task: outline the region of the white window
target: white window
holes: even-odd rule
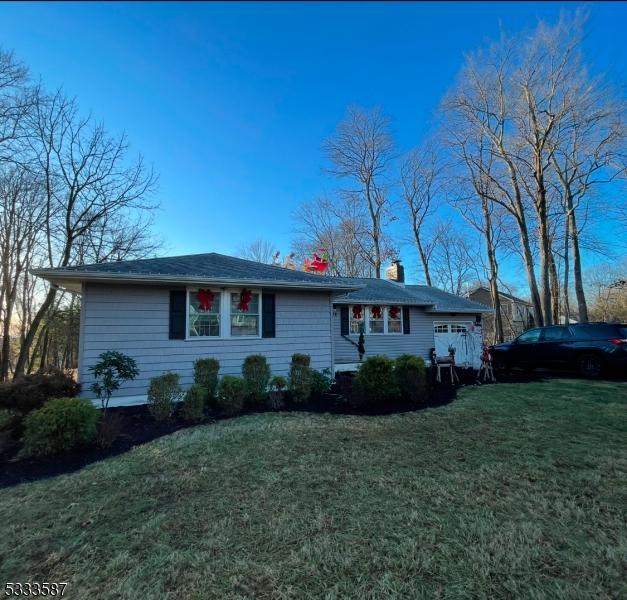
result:
[[[364,327],[365,323],[365,316],[366,308],[362,305],[355,305],[349,307],[349,317],[350,325],[349,332],[352,334],[358,334],[365,331]]]
[[[230,305],[230,335],[233,337],[251,336],[258,337],[260,334],[260,299],[258,293],[252,293],[250,301],[248,303],[247,310],[243,310],[240,293],[230,293],[231,300]]]
[[[368,334],[381,334],[385,333],[385,315],[384,308],[380,306],[375,305],[368,308]]]
[[[350,334],[358,334],[362,331],[367,334],[374,335],[402,334],[402,308],[398,306],[366,305],[354,305],[349,307],[349,330]]]
[[[448,333],[448,324],[437,324],[435,325],[434,326],[434,333]]]
[[[207,289],[200,289],[198,290],[190,290],[188,294],[188,333],[189,337],[220,337],[221,313],[221,292]]]
[[[452,324],[450,325],[451,329],[451,333],[466,333],[467,331],[467,326],[460,324]]]

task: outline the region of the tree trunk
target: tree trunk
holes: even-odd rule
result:
[[[560,308],[559,303],[560,299],[559,280],[553,252],[550,253],[550,272],[551,294],[552,323],[560,323]]]
[[[551,325],[553,321],[552,315],[551,298],[550,273],[551,253],[546,210],[546,207],[541,202],[538,208],[540,259],[540,279],[541,301],[543,316],[543,325]]]
[[[48,310],[54,301],[57,293],[57,288],[51,287],[46,296],[44,301],[35,315],[27,333],[24,342],[21,347],[14,371],[14,379],[18,377],[24,373],[29,357],[30,349],[35,338],[38,330],[43,319]]]
[[[569,285],[569,244],[570,240],[569,225],[569,220],[567,217],[565,220],[564,255],[564,264],[563,287],[563,309],[565,320],[565,324],[570,324]]]
[[[414,233],[416,244],[421,261],[425,278],[426,286],[432,286],[432,282],[430,274],[428,258],[418,234],[414,229]]]
[[[573,275],[575,291],[578,304],[578,319],[581,324],[589,321],[586,298],[583,285],[582,270],[575,211],[572,205],[572,197],[569,197],[569,208],[568,217],[570,224],[570,235],[572,251],[573,265]]]
[[[519,228],[520,237],[529,288],[534,315],[535,326],[544,326],[543,312],[534,269],[534,263],[524,214],[517,215],[517,221]]]

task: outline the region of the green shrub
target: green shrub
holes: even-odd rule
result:
[[[148,408],[155,420],[160,421],[168,420],[174,411],[176,403],[181,400],[183,394],[177,373],[168,372],[151,379],[148,390]]]
[[[218,408],[226,415],[234,415],[238,414],[242,411],[247,391],[246,383],[243,378],[227,375],[221,377],[218,388],[217,399]]]
[[[209,401],[213,400],[216,395],[218,384],[218,376],[220,365],[218,360],[211,358],[202,358],[204,359],[199,359],[194,362],[194,383],[203,386],[207,391]]]
[[[283,376],[277,375],[272,377],[269,383],[270,391],[268,395],[269,406],[273,409],[278,409],[283,406],[284,392],[288,384],[287,379]]]
[[[187,421],[196,422],[200,422],[204,419],[205,413],[205,408],[207,404],[208,393],[205,387],[199,384],[193,384],[187,391],[181,406],[181,416]]]
[[[93,375],[95,382],[91,385],[91,390],[97,395],[101,402],[101,406],[105,415],[107,410],[112,393],[121,387],[122,383],[135,379],[140,372],[134,359],[118,351],[107,351],[100,354],[96,363],[88,369]]]
[[[327,368],[321,371],[315,370],[311,370],[311,395],[318,398],[330,390],[335,380],[330,376],[330,369]]]
[[[306,354],[294,353],[292,356],[289,373],[289,388],[293,401],[299,403],[306,401],[311,396],[311,377],[310,356]]]
[[[4,451],[10,444],[13,438],[16,433],[16,429],[19,425],[20,421],[20,416],[16,411],[8,409],[0,409],[0,452]]]
[[[276,375],[271,378],[269,382],[269,386],[272,390],[281,391],[287,388],[288,382],[286,377],[280,375]]]
[[[406,354],[398,356],[395,360],[394,371],[396,376],[396,380],[400,395],[405,400],[417,403],[424,402],[426,393],[426,369],[424,359],[417,356]]]
[[[394,362],[385,356],[380,355],[376,355],[367,358],[361,365],[355,376],[355,383],[358,388],[356,396],[360,402],[366,403],[371,405],[391,399],[398,396],[398,388],[394,372]]]
[[[60,453],[94,441],[97,433],[98,410],[89,400],[81,398],[60,398],[50,400],[42,408],[32,411],[26,418],[24,422],[25,428],[23,442],[22,456],[45,456]]]
[[[245,358],[242,368],[242,372],[247,388],[247,393],[250,399],[256,403],[262,403],[266,398],[268,385],[271,373],[264,355],[251,355]]]
[[[0,383],[0,408],[14,409],[23,415],[42,406],[51,398],[74,397],[79,393],[80,387],[76,381],[59,370],[52,370],[48,372],[22,376],[12,382]]]

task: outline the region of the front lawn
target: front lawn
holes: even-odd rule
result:
[[[0,581],[67,581],[66,598],[333,599],[360,598],[625,598],[627,477],[627,384],[556,379],[548,383],[504,384],[464,389],[454,404],[420,412],[381,417],[360,417],[282,413],[248,416],[181,431],[75,473],[0,490]]]

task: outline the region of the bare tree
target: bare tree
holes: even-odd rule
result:
[[[277,251],[276,245],[270,241],[259,238],[248,243],[241,245],[237,252],[239,257],[257,262],[269,264]]]
[[[419,255],[426,284],[431,286],[432,282],[429,265],[434,246],[434,237],[427,234],[426,229],[430,218],[438,208],[443,190],[444,182],[444,167],[442,159],[432,144],[428,144],[412,151],[406,156],[400,167],[400,173],[401,193],[408,210],[413,239]]]
[[[322,197],[302,204],[293,215],[297,236],[293,243],[293,247],[300,259],[307,257],[323,248],[327,251],[329,258],[329,273],[336,276],[357,277],[371,277],[374,270],[372,239],[368,232],[368,218],[360,201],[352,195],[337,199]],[[384,235],[382,242],[382,256],[388,256],[394,253]]]
[[[89,117],[80,116],[76,101],[58,93],[40,98],[30,121],[31,135],[29,139],[33,170],[38,174],[43,186],[45,215],[43,231],[45,246],[43,265],[65,267],[78,259],[89,260],[89,247],[94,247],[93,242],[86,243],[98,228],[111,236],[111,225],[123,215],[128,215],[153,208],[146,200],[157,182],[152,170],[146,168],[141,157],[134,161],[127,161],[128,145],[125,136],[111,137],[101,124],[96,123]],[[14,376],[22,375],[29,360],[29,355],[43,319],[55,301],[57,288],[49,287],[27,331],[15,365]]]
[[[432,277],[439,287],[453,294],[461,296],[464,292],[465,287],[477,279],[476,268],[476,250],[473,246],[469,236],[456,230],[452,222],[442,222],[436,229],[432,266]]]
[[[355,197],[366,209],[369,221],[367,233],[372,242],[374,276],[380,279],[382,263],[384,259],[384,228],[390,218],[389,176],[394,156],[394,146],[390,130],[390,120],[379,110],[366,110],[354,107],[350,107],[345,118],[340,122],[334,135],[325,142],[323,146],[331,162],[330,172],[338,177],[352,182],[353,186],[342,191],[346,196]]]

